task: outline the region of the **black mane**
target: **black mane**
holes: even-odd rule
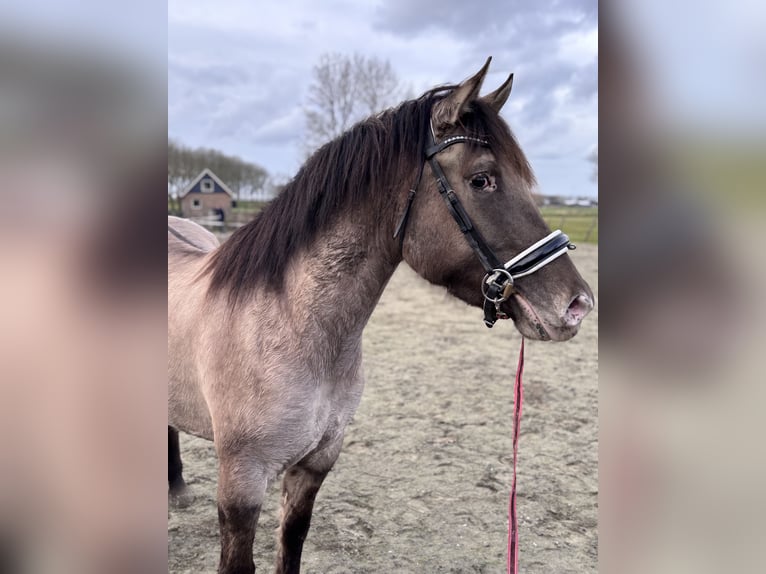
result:
[[[455,86],[447,86],[428,91],[418,99],[406,101],[396,107],[360,122],[343,134],[320,148],[306,162],[278,196],[265,207],[251,222],[237,230],[213,255],[203,273],[211,273],[210,293],[227,291],[230,303],[236,304],[259,283],[277,291],[282,289],[284,271],[293,256],[310,245],[319,231],[327,229],[345,209],[362,203],[372,197],[382,198],[382,205],[398,205],[391,195],[411,182],[392,182],[392,175],[413,173],[422,160],[433,106]],[[509,157],[520,176],[527,181],[533,181],[531,170],[521,150],[504,122],[484,102],[478,101],[463,119],[464,134],[487,139],[496,155]]]

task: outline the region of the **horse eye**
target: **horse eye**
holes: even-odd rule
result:
[[[477,174],[472,177],[470,183],[473,188],[480,190],[486,188],[490,184],[490,180],[488,174]]]

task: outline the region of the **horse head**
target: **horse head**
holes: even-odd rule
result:
[[[548,237],[551,233],[532,197],[535,180],[524,153],[499,113],[510,95],[513,81],[513,74],[497,89],[482,98],[479,93],[489,66],[489,60],[477,74],[445,93],[434,97],[430,115],[429,147],[424,152],[429,164],[418,177],[417,200],[412,203],[402,244],[402,256],[420,275],[433,283],[445,286],[449,292],[471,305],[484,306],[487,282],[491,270]],[[583,319],[593,307],[593,293],[574,266],[569,256],[560,250],[557,256],[530,273],[513,280],[503,296],[497,296],[497,313],[512,318],[518,330],[530,339],[565,341],[576,334]],[[500,271],[495,276],[507,277]]]

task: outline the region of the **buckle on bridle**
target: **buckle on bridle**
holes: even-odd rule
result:
[[[485,300],[496,306],[508,299],[513,292],[514,280],[510,272],[504,268],[497,268],[485,274],[481,286],[482,294]]]

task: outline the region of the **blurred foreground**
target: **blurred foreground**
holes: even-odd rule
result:
[[[761,487],[766,481],[761,406],[766,398],[762,370],[766,313],[760,300],[766,285],[760,239],[766,218],[766,113],[752,98],[754,83],[762,81],[764,46],[761,35],[753,35],[752,19],[763,18],[763,8],[739,3],[698,13],[698,5],[627,2],[602,8],[600,58],[601,325],[600,370],[600,571],[609,573],[762,572],[761,542],[766,531],[766,498]]]
[[[145,2],[132,3],[130,11],[87,3],[31,2],[24,7],[0,7],[0,171],[3,183],[0,187],[0,316],[0,572],[104,574],[165,572],[166,445],[165,336],[166,282],[163,222],[166,114],[164,41],[149,24],[165,19],[165,5],[146,10]],[[150,44],[160,41],[160,66],[151,61]]]

